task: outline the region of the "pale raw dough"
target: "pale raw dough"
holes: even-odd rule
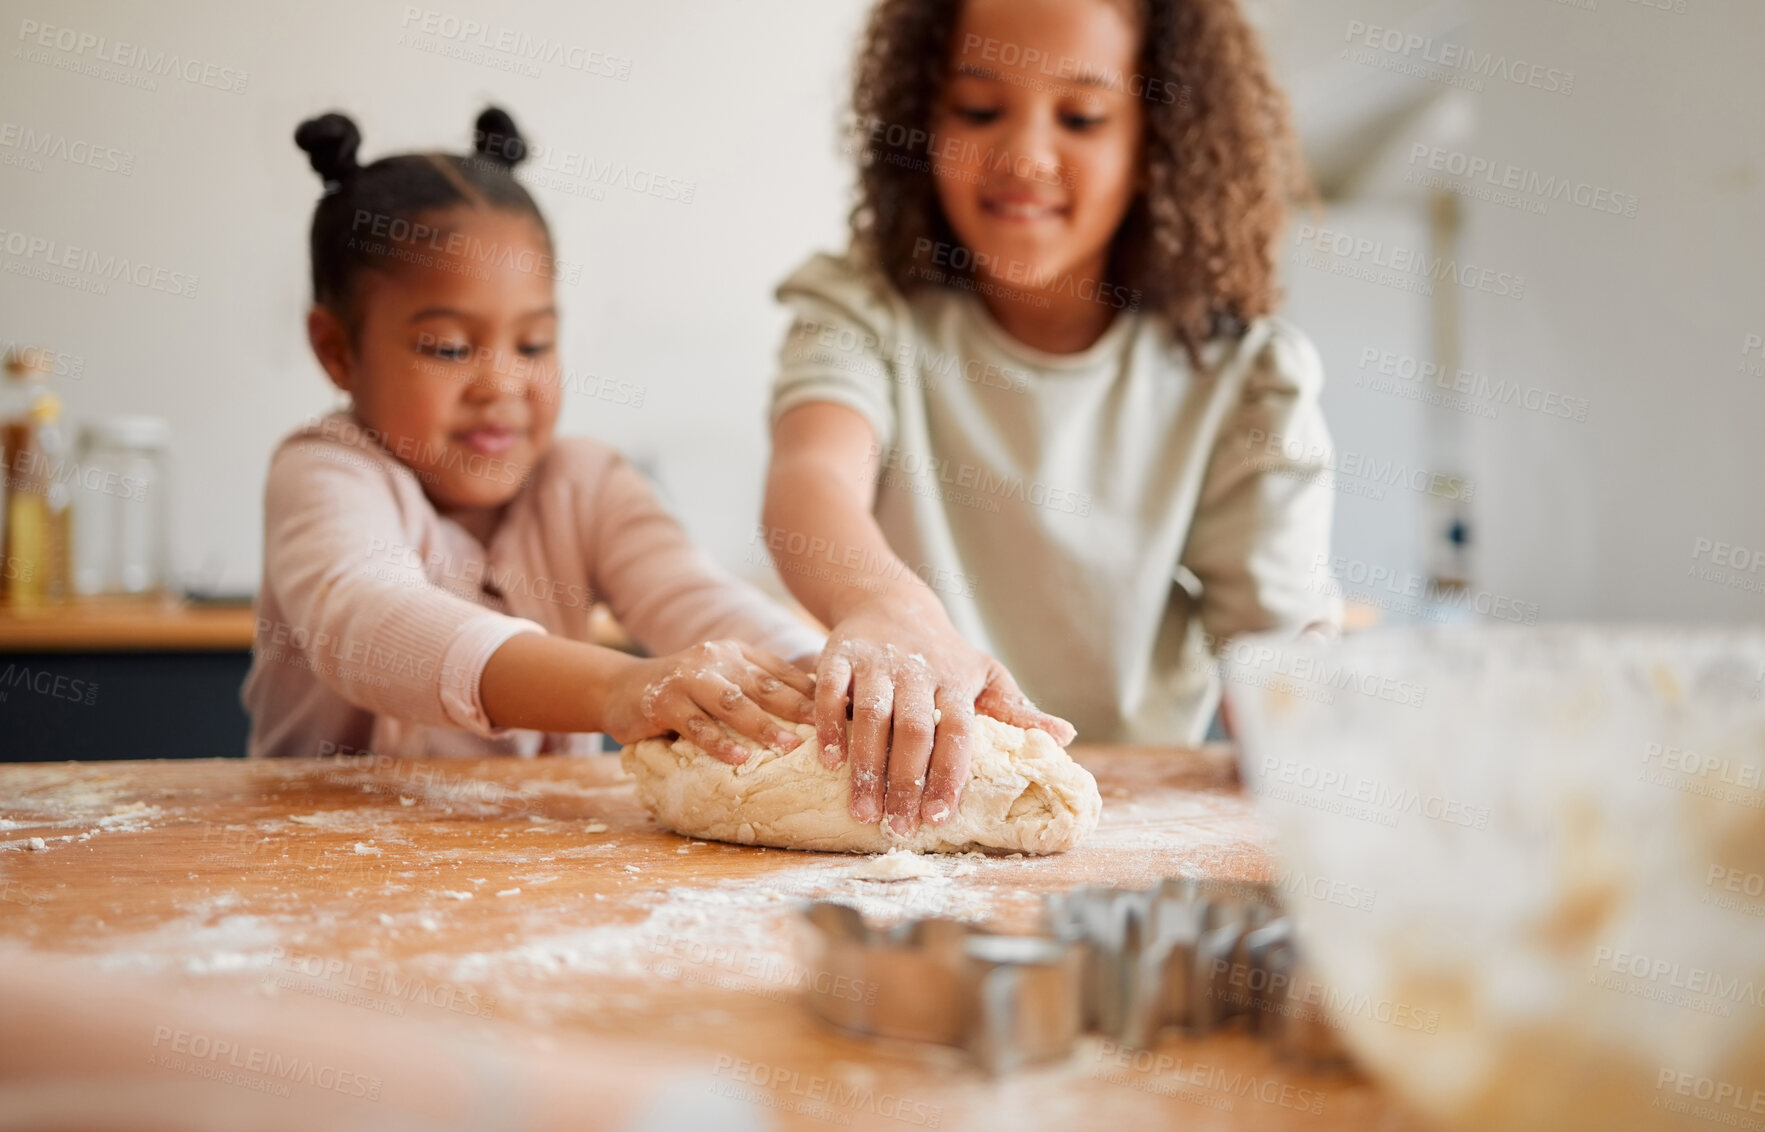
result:
[[[862,824],[849,816],[851,765],[830,769],[822,764],[813,726],[783,724],[805,740],[786,753],[735,737],[754,754],[740,767],[720,762],[687,740],[650,739],[624,748],[622,766],[636,777],[639,796],[661,823],[673,830],[693,837],[793,849],[878,853],[898,848],[919,852],[959,852],[980,849],[1052,854],[1073,848],[1096,827],[1102,802],[1094,778],[1043,732],[1018,728],[981,716],[971,759],[971,776],[954,816],[938,826],[924,821],[911,836],[897,837],[881,823]]]

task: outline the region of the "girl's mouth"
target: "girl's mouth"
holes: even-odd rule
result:
[[[990,216],[1010,222],[1034,222],[1059,218],[1065,215],[1067,210],[1061,205],[1020,197],[1001,196],[997,197],[983,197],[981,201],[982,210]]]
[[[516,446],[525,434],[523,430],[498,427],[484,427],[456,433],[452,436],[456,443],[478,454],[491,456],[505,454]]]

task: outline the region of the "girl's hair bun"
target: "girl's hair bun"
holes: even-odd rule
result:
[[[300,124],[294,135],[295,143],[308,154],[311,165],[330,189],[338,186],[358,169],[357,154],[361,139],[359,130],[353,121],[345,115],[332,112],[310,119]]]
[[[511,169],[527,157],[527,145],[510,115],[502,109],[493,106],[485,109],[478,117],[475,124],[474,149],[479,156]]]

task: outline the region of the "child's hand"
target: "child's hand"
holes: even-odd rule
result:
[[[816,723],[827,766],[843,762],[848,700],[851,706],[852,817],[873,823],[886,813],[891,830],[900,835],[910,834],[923,819],[938,825],[953,816],[967,778],[977,710],[1016,727],[1044,729],[1063,747],[1075,738],[1071,723],[1037,710],[999,662],[972,647],[932,608],[916,611],[877,602],[857,608],[834,627],[821,658],[816,689]]]
[[[750,752],[729,738],[717,721],[764,745],[790,751],[801,742],[795,733],[779,726],[771,716],[807,723],[812,717],[814,677],[762,650],[732,639],[705,643],[664,657],[638,662],[620,682],[610,699],[606,731],[623,744],[670,732],[677,732],[720,760],[737,765],[746,761]]]

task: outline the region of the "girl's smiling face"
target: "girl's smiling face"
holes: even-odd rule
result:
[[[421,218],[441,233],[383,271],[363,276],[354,335],[334,312],[316,306],[309,316],[309,338],[334,383],[351,395],[355,412],[392,454],[413,469],[437,508],[448,512],[491,514],[514,497],[552,441],[560,404],[551,244],[543,231],[528,217],[504,211],[462,208]],[[482,532],[484,523],[467,521],[468,528]]]
[[[938,141],[933,174],[939,203],[954,232],[975,256],[977,273],[1025,290],[1103,282],[1111,243],[1138,191],[1144,112],[1140,98],[1129,92],[1139,59],[1140,32],[1123,4],[1110,0],[967,0],[955,34],[942,98],[933,118]]]

